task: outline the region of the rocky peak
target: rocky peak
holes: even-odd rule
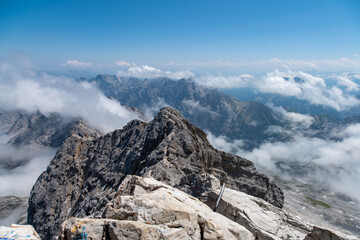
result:
[[[61,223],[69,217],[83,217],[87,216],[100,217],[107,203],[117,197],[120,184],[127,175],[149,176],[179,189],[205,202],[212,187],[212,177],[225,182],[228,187],[261,198],[278,207],[282,207],[284,202],[283,192],[264,175],[257,172],[252,162],[240,157],[214,149],[208,141],[204,132],[181,116],[179,112],[171,108],[163,108],[151,122],[147,123],[137,120],[131,121],[121,130],[116,130],[98,138],[84,134],[73,135],[67,139],[59,150],[46,171],[39,177],[31,192],[28,213],[28,222],[33,225],[42,237],[49,239],[59,233]]]

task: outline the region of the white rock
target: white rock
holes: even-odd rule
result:
[[[0,239],[4,239],[25,240],[41,240],[41,239],[35,230],[31,225],[21,225],[13,224],[11,225],[13,226],[9,227],[0,226]]]
[[[259,198],[254,197],[241,192],[226,188],[217,210],[218,213],[220,213],[245,227],[254,234],[257,239],[304,239],[307,233],[311,231],[312,227],[311,225],[299,220],[282,209],[278,208]],[[208,204],[211,206],[216,200],[219,193],[219,188],[209,194]]]
[[[229,240],[233,239],[254,240],[254,235],[242,226],[215,212],[205,204],[201,202],[197,199],[179,190],[148,177],[127,176],[119,188],[119,196],[112,201],[108,203],[103,215],[104,219],[83,219],[71,218],[63,223],[61,239],[76,239],[85,235],[90,239],[104,239],[107,235],[111,240],[120,239],[210,239],[223,239]]]

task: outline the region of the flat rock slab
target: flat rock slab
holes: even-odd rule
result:
[[[298,239],[313,240],[349,240],[358,239],[358,238],[340,233],[333,230],[325,229],[318,227],[308,223],[297,216],[286,211],[286,210],[275,207],[262,199],[251,196],[241,192],[226,188],[218,207],[217,212],[222,214],[232,220],[247,228],[251,232],[252,232],[257,240],[276,240],[281,239],[294,240]],[[218,187],[208,195],[207,205],[213,206],[219,194],[219,184]]]

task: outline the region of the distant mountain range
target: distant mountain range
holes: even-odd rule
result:
[[[178,109],[183,116],[199,127],[209,131],[217,136],[222,135],[232,139],[244,139],[246,144],[245,148],[251,148],[260,144],[265,139],[277,137],[265,131],[270,125],[282,126],[283,122],[278,119],[270,108],[261,103],[252,101],[248,102],[241,102],[215,89],[211,89],[199,86],[193,81],[189,79],[172,80],[168,78],[143,79],[133,78],[121,78],[111,75],[98,75],[97,77],[85,80],[96,84],[103,91],[105,95],[110,96],[116,99],[122,104],[129,106],[134,106],[145,112],[152,109],[157,110],[161,107],[166,106],[170,106]]]
[[[288,110],[304,114],[313,115],[326,115],[335,117],[339,119],[356,115],[360,115],[360,106],[356,106],[346,110],[338,111],[328,106],[321,105],[317,105],[313,104],[306,100],[295,98],[297,97],[288,96],[272,93],[266,93],[260,92],[252,88],[234,88],[230,89],[221,89],[220,91],[233,97],[241,101],[257,101],[266,104],[270,103],[276,106],[281,106]],[[359,98],[359,96],[357,95],[354,97]],[[299,78],[296,80],[300,82]]]

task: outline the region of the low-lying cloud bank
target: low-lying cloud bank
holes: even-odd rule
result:
[[[245,151],[242,147],[242,141],[238,140],[232,141],[223,136],[217,137],[208,132],[208,139],[215,147],[222,150],[231,152],[255,162],[258,167],[264,171],[273,173],[282,177],[293,178],[298,178],[311,184],[322,184],[334,191],[340,192],[360,201],[360,193],[358,185],[360,181],[360,124],[353,124],[341,129],[334,129],[329,135],[327,139],[304,136],[301,131],[295,130],[291,131],[292,139],[286,142],[268,142],[250,151]]]
[[[122,128],[126,123],[133,119],[138,118],[136,114],[128,110],[115,100],[105,96],[93,85],[87,82],[78,82],[72,79],[54,76],[36,71],[23,65],[17,65],[1,62],[0,67],[0,110],[10,111],[19,109],[29,112],[39,111],[46,115],[50,113],[55,112],[68,117],[82,118],[101,131],[105,133],[118,128]]]
[[[30,159],[24,164],[18,166],[12,169],[5,168],[0,165],[0,196],[14,195],[15,196],[29,196],[30,191],[36,180],[39,176],[46,168],[54,156],[57,149],[49,148],[36,151],[33,150],[30,152],[25,149],[13,149],[11,157],[13,161],[22,160],[25,156]],[[0,151],[0,158],[4,158],[8,157],[9,151],[12,151],[11,147],[7,146],[1,146]]]

